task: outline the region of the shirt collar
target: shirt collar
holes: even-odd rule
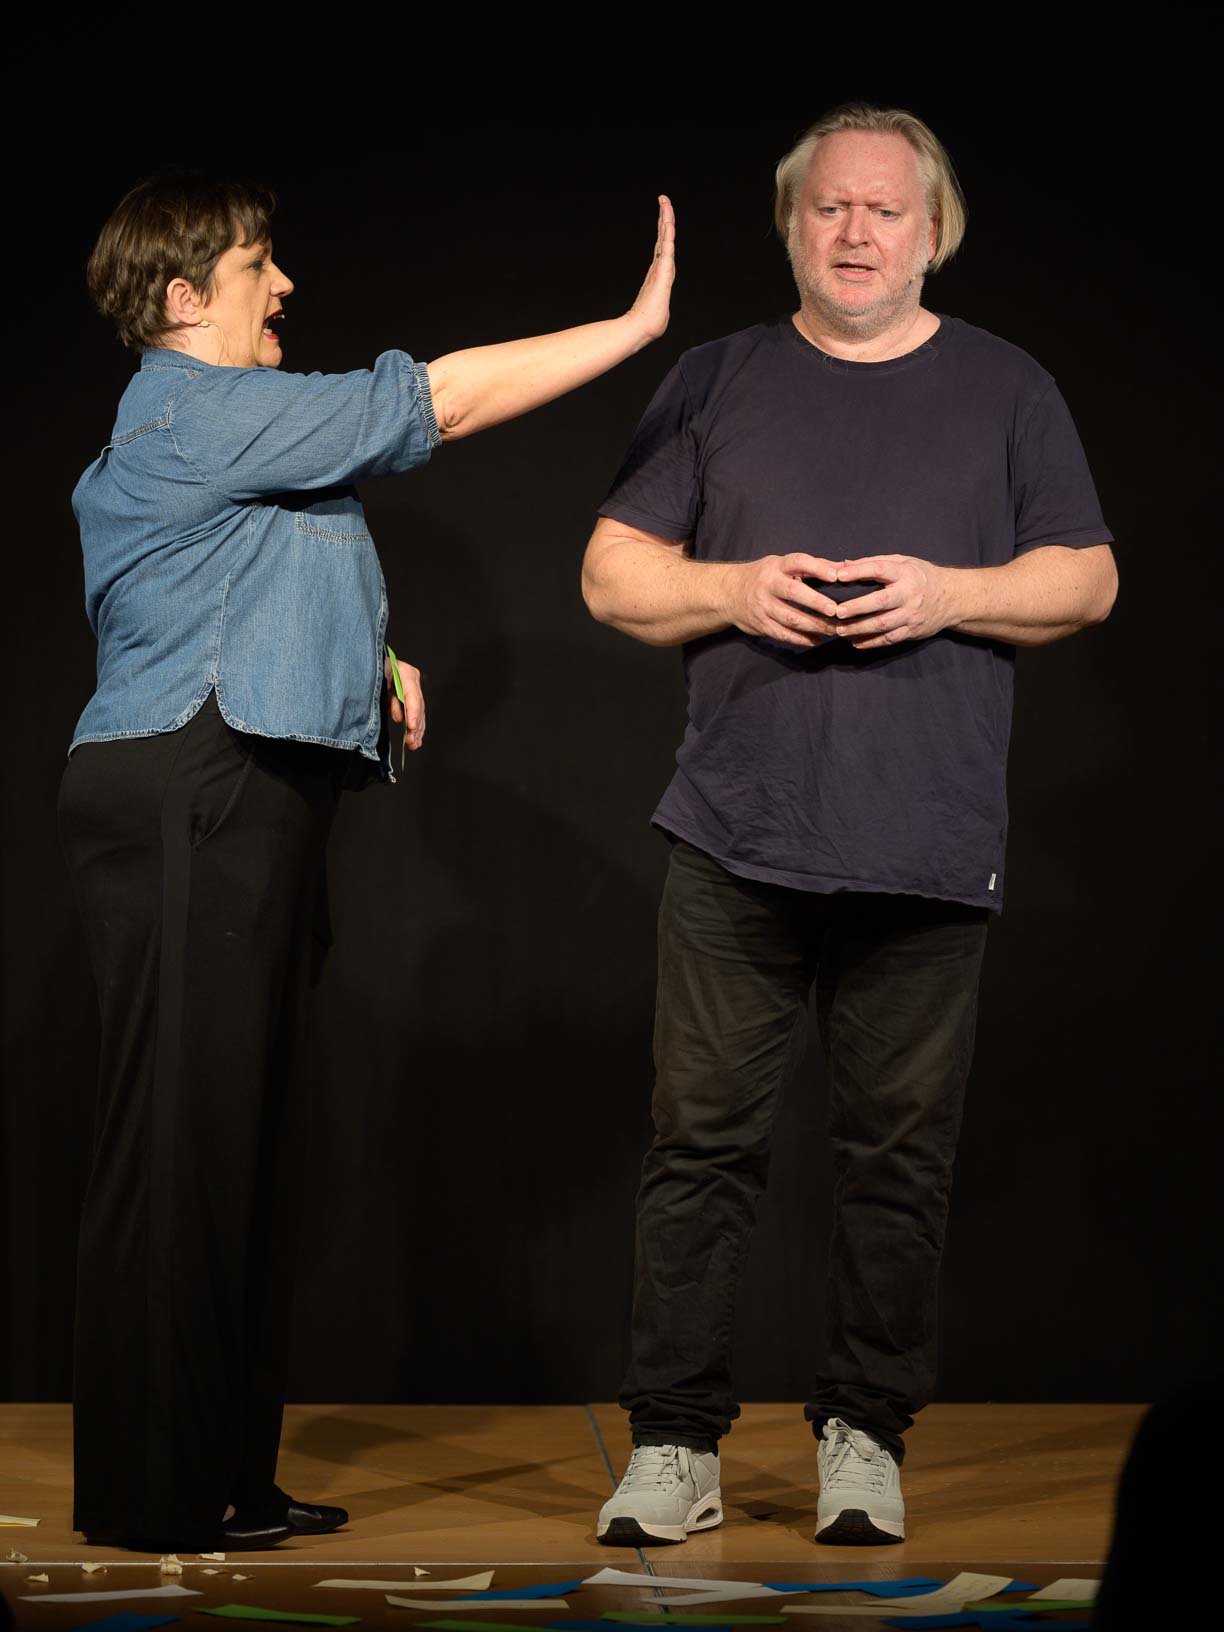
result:
[[[189,354],[171,348],[148,348],[141,353],[140,369],[174,367],[188,369],[198,369],[213,366]]]

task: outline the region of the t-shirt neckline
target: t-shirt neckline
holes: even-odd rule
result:
[[[780,320],[789,335],[791,343],[811,355],[814,361],[825,366],[829,372],[881,376],[922,365],[936,357],[949,335],[956,320],[942,313],[931,311],[939,320],[939,326],[930,337],[912,350],[893,358],[874,361],[861,361],[838,357],[824,351],[800,332],[790,312]]]

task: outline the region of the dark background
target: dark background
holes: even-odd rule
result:
[[[8,89],[31,88],[39,118],[9,127],[6,502],[4,1299],[11,1329],[0,1356],[0,1396],[68,1398],[75,1222],[89,1162],[96,1005],[54,832],[57,779],[94,671],[70,489],[106,439],[133,361],[87,304],[82,269],[97,230],[124,190],[167,160],[254,170],[277,187],[276,257],[297,283],[285,332],[286,368],[330,371],[365,366],[390,346],[422,357],[613,315],[629,305],[650,257],[657,191],[676,202],[680,269],[668,335],[607,377],[525,419],[440,451],[425,470],[362,490],[389,584],[392,644],[425,671],[430,736],[398,786],[345,799],[330,857],[336,940],[320,990],[311,1068],[299,1086],[314,1131],[292,1379],[297,1399],[564,1401],[614,1396],[624,1363],[636,1170],[648,1138],[654,918],[666,847],[648,823],[684,726],[680,659],[593,624],[578,593],[580,559],[598,505],[652,389],[682,349],[794,308],[786,258],[771,233],[772,167],[811,120],[851,96],[914,110],[949,148],[970,205],[967,241],[923,299],[1022,346],[1055,375],[1077,421],[1119,557],[1122,593],[1107,625],[1018,658],[1007,911],[993,926],[944,1274],[942,1399],[1144,1400],[1205,1369],[1219,1298],[1218,1130],[1206,1059],[1213,929],[1205,715],[1216,521],[1207,511],[1221,196],[1192,123],[1195,66],[1216,51],[1218,9],[1170,10],[1168,35],[1121,46],[1071,41],[1049,21],[1006,46],[886,26],[807,40],[789,24],[705,46],[619,38],[617,51],[541,27],[483,48],[332,23],[313,77],[289,65],[273,17],[210,18],[111,62],[121,12],[69,36],[25,35]],[[813,1047],[786,1095],[772,1179],[740,1298],[738,1382],[743,1398],[805,1398],[821,1342],[829,1193],[822,1077]],[[76,123],[66,158],[45,137],[70,110]]]

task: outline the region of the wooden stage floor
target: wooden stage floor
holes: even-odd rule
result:
[[[220,1576],[203,1577],[199,1559],[184,1559],[185,1574],[172,1579],[206,1594],[165,1607],[191,1621],[199,1609],[229,1601],[360,1617],[365,1626],[444,1616],[444,1596],[433,1613],[391,1608],[378,1591],[315,1589],[326,1576],[395,1577],[410,1597],[416,1566],[444,1576],[452,1566],[496,1566],[495,1588],[567,1580],[609,1566],[679,1575],[798,1580],[868,1579],[923,1575],[947,1579],[963,1568],[1045,1584],[1059,1577],[1099,1576],[1109,1543],[1115,1482],[1143,1407],[1138,1405],[933,1405],[911,1431],[903,1476],[908,1536],[900,1546],[834,1549],[814,1544],[816,1447],[798,1405],[749,1405],[722,1448],[725,1523],[677,1548],[612,1549],[595,1542],[594,1517],[622,1470],[630,1446],[625,1418],[615,1406],[291,1406],[287,1412],[278,1480],[301,1499],[339,1503],[351,1511],[344,1531],[283,1545],[267,1554],[232,1554]],[[0,1531],[0,1557],[15,1547],[30,1560],[0,1567],[0,1585],[20,1624],[56,1631],[117,1610],[153,1611],[158,1600],[66,1606],[20,1602],[23,1595],[113,1589],[138,1577],[159,1585],[156,1558],[86,1545],[71,1530],[71,1425],[68,1405],[0,1405],[0,1513],[40,1518],[38,1527]],[[545,1605],[492,1616],[509,1626],[647,1607],[640,1589],[585,1587],[555,1616]],[[856,1619],[821,1614],[817,1627],[876,1625],[860,1613]],[[106,1564],[106,1573],[83,1574],[82,1562]],[[46,1587],[27,1583],[34,1572],[50,1575]]]

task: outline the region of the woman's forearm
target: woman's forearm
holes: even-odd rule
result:
[[[541,336],[467,349],[443,356],[427,365],[434,411],[443,440],[457,439],[519,416],[570,391],[614,367],[655,339],[642,317],[632,310],[623,316]]]

